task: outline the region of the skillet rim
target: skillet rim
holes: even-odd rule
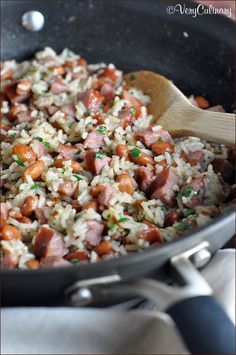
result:
[[[136,252],[114,258],[107,260],[101,260],[94,263],[84,263],[76,265],[55,267],[48,267],[36,269],[1,269],[1,276],[5,277],[9,276],[12,277],[16,275],[20,276],[25,275],[23,276],[30,275],[31,276],[54,274],[77,271],[81,270],[86,270],[93,269],[96,264],[98,272],[107,266],[107,270],[118,268],[135,262],[140,261],[140,263],[146,259],[151,259],[152,256],[158,256],[158,251],[166,249],[168,254],[168,250],[171,246],[176,245],[185,244],[186,239],[196,239],[196,243],[197,242],[202,231],[205,231],[220,224],[228,217],[228,218],[236,216],[236,209],[234,203],[231,207],[226,207],[226,210],[222,212],[205,225],[197,227],[185,233],[178,239],[163,243],[159,246],[150,247],[140,252]]]

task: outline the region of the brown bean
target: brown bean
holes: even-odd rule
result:
[[[30,218],[23,216],[17,219],[20,223],[24,223],[28,224],[32,223],[32,220]]]
[[[171,226],[178,221],[180,217],[180,213],[176,210],[172,210],[168,212],[165,217],[165,227]]]
[[[194,98],[198,105],[201,109],[205,109],[209,107],[210,105],[208,101],[208,99],[207,101],[204,97],[200,96],[198,96]]]
[[[83,209],[87,209],[91,208],[97,211],[99,207],[99,202],[96,200],[92,200],[90,201],[84,205]]]
[[[35,210],[37,206],[38,202],[39,199],[37,195],[27,196],[22,207],[22,214],[25,216],[30,216]]]
[[[125,173],[122,173],[116,177],[116,182],[120,183],[119,184],[119,190],[122,192],[126,192],[131,195],[134,193],[135,189],[135,186],[132,177],[130,177],[128,173],[124,172]]]
[[[40,178],[45,169],[45,165],[43,161],[42,160],[38,160],[32,164],[27,168],[25,170],[22,175],[22,179],[25,183],[27,180],[27,176],[29,176],[34,180]]]
[[[25,162],[33,162],[36,158],[37,156],[35,152],[26,145],[22,144],[21,144],[14,146],[12,149],[13,153],[19,156]]]
[[[90,189],[90,194],[94,197],[98,197],[98,196],[103,189],[104,189],[104,185],[100,184],[95,185],[97,186],[92,186]]]
[[[164,154],[166,152],[170,153],[171,155],[174,151],[174,147],[171,143],[167,142],[156,142],[151,145],[151,149],[155,154],[160,155]]]
[[[134,157],[131,152],[130,154],[129,152],[129,156],[131,160],[132,161],[137,164],[142,165],[150,165],[148,164],[152,165],[154,164],[154,160],[152,156],[146,153],[141,153],[138,157]]]
[[[72,160],[71,163],[71,167],[73,172],[77,173],[81,171],[82,169],[83,171],[83,169],[80,163],[74,160]],[[55,166],[58,168],[65,168],[65,166],[66,165],[62,164],[68,160],[59,159],[55,161]]]
[[[26,94],[30,91],[31,87],[31,82],[28,80],[24,79],[22,80],[18,83],[16,87],[16,91],[17,95],[22,95]]]
[[[112,246],[110,242],[111,241],[103,240],[102,242],[98,244],[95,248],[95,250],[98,255],[102,255],[107,254],[112,250]]]
[[[118,144],[116,147],[116,152],[119,157],[122,157],[129,158],[128,150],[129,150],[127,146],[123,144]]]
[[[21,234],[19,230],[14,226],[7,224],[3,226],[2,231],[2,239],[7,240],[17,239],[21,239]]]
[[[39,261],[35,259],[32,259],[28,261],[27,260],[26,265],[27,265],[29,269],[38,269],[40,265]]]

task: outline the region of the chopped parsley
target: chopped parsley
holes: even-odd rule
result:
[[[132,108],[130,110],[131,115],[136,115],[137,111],[136,109]]]
[[[144,211],[140,211],[137,217],[138,222],[139,221],[143,221],[145,217]]]
[[[187,217],[194,214],[196,212],[192,209],[184,209],[183,212],[184,217]]]
[[[80,149],[75,153],[79,155],[80,153],[81,155],[82,150]]]
[[[136,76],[133,74],[130,75],[130,80],[136,80]]]
[[[123,216],[119,218],[118,222],[124,222],[128,220],[128,218]]]
[[[165,212],[169,209],[164,205],[163,205],[159,207],[161,208],[160,209]]]
[[[157,140],[157,142],[163,142],[163,138],[161,137],[160,136]]]
[[[40,183],[37,182],[33,184],[30,188],[30,190],[36,190],[41,187]]]
[[[101,153],[95,153],[95,158],[102,159],[106,156],[105,155]]]
[[[73,264],[79,264],[80,262],[80,260],[78,259],[72,259],[69,261]]]
[[[23,166],[25,166],[23,161],[21,157],[18,155],[17,156],[17,160],[16,161],[18,165],[19,166],[25,167]]]
[[[46,141],[41,137],[36,137],[36,139],[42,143],[43,143],[46,148],[50,148],[50,143]]]
[[[10,138],[15,138],[17,134],[18,133],[12,133],[11,135],[10,133]]]
[[[175,227],[179,230],[182,231],[184,231],[190,228],[190,226],[191,226],[189,222],[183,222],[179,224]]]
[[[78,181],[82,180],[82,177],[81,176],[77,174],[73,174],[73,175],[77,180]]]
[[[99,126],[99,127],[96,131],[101,134],[105,134],[106,132],[106,127],[104,126]]]
[[[142,153],[140,149],[136,147],[131,150],[129,152],[133,158],[138,158]]]
[[[193,190],[191,187],[185,187],[180,193],[180,197],[186,197],[186,198],[190,196]]]
[[[66,168],[62,168],[62,169],[63,174],[66,170]]]

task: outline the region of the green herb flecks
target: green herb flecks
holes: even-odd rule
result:
[[[73,175],[77,180],[78,181],[83,180],[81,176],[77,174],[73,174]]]
[[[62,172],[65,173],[66,172],[66,168],[62,168]]]
[[[17,160],[16,161],[18,165],[19,166],[24,167],[25,165],[22,159],[18,154],[17,156]]]
[[[130,110],[131,115],[134,115],[132,116],[136,115],[137,111],[136,109],[132,108]]]
[[[101,134],[105,134],[106,132],[106,127],[104,126],[99,126],[97,130],[96,131]]]
[[[128,218],[123,216],[119,218],[118,222],[124,222],[128,220]]]
[[[129,152],[133,158],[138,158],[142,153],[140,149],[136,147],[131,150]]]
[[[69,261],[71,262],[71,263],[76,265],[77,264],[81,263],[79,262],[81,261],[77,259],[73,259]]]
[[[189,222],[183,222],[177,225],[176,226],[177,229],[181,231],[184,231],[190,228],[191,226]]]
[[[15,138],[17,134],[18,133],[12,133],[11,135],[10,133],[10,138]]]
[[[192,209],[184,209],[183,212],[183,216],[186,217],[187,217],[194,214],[196,212]]]
[[[163,206],[160,206],[160,209],[165,212],[169,210],[168,209],[165,205],[161,205]]]
[[[50,148],[50,143],[46,141],[41,137],[36,137],[36,139],[42,143],[43,143],[46,148]]]
[[[106,156],[105,155],[101,153],[95,153],[95,158],[102,159]]]
[[[77,155],[81,154],[82,150],[80,148],[76,153]]]
[[[37,182],[33,184],[30,188],[30,190],[36,190],[40,188],[41,187],[40,183]]]
[[[130,80],[136,80],[136,76],[133,74],[130,75]]]
[[[193,190],[191,187],[185,187],[180,193],[180,197],[186,197],[186,198],[190,197],[191,194]]]
[[[160,136],[157,140],[157,142],[163,142],[163,138],[161,137]]]

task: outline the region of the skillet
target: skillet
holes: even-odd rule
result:
[[[229,113],[235,108],[235,23],[224,17],[217,15],[191,16],[178,13],[169,16],[166,11],[167,5],[166,1],[146,1],[111,0],[81,1],[71,0],[66,2],[61,0],[45,1],[30,0],[14,1],[1,1],[2,13],[2,60],[15,58],[19,61],[30,57],[38,50],[49,45],[57,51],[67,47],[79,53],[90,62],[112,62],[126,72],[142,69],[155,71],[173,80],[186,95],[192,94],[205,96],[213,105],[221,103]],[[118,295],[127,296],[138,294],[154,298],[159,305],[173,317],[191,352],[225,353],[234,351],[234,329],[232,324],[210,294],[211,292],[193,265],[203,266],[215,252],[225,244],[235,232],[235,218],[233,206],[207,226],[192,231],[180,239],[160,247],[154,247],[141,253],[137,253],[117,259],[104,261],[94,264],[76,266],[69,268],[30,270],[7,270],[2,272],[2,304],[5,306],[61,304],[65,298],[65,291],[71,303],[80,304],[95,300],[95,304],[115,302]],[[40,32],[28,32],[21,24],[21,15],[30,10],[38,10],[44,15],[45,25]],[[153,277],[165,280],[175,277],[176,273],[185,285],[179,292],[156,281],[148,281],[142,277]],[[198,5],[185,0],[186,7],[196,8]],[[170,0],[167,6],[175,6],[179,2]],[[196,280],[194,288],[190,280]]]

